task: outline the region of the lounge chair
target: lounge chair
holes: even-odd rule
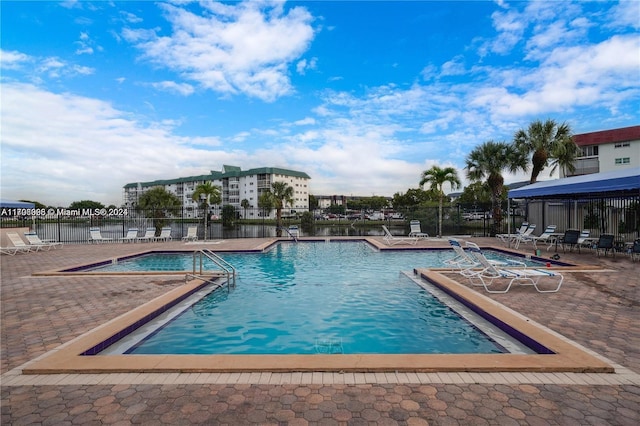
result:
[[[142,241],[140,242],[149,241],[154,241],[156,237],[155,236],[155,231],[156,233],[155,227],[147,227],[145,233],[143,236],[137,238],[137,241]]]
[[[428,234],[421,231],[421,226],[420,221],[416,220],[412,220],[411,222],[410,220],[410,231],[408,235],[410,237],[415,237],[419,239],[429,238]]]
[[[94,243],[112,242],[114,240],[111,238],[106,238],[101,235],[101,232],[99,228],[95,227],[91,228],[90,229],[90,237],[89,242],[92,243],[96,242]]]
[[[464,270],[475,267],[480,264],[466,252],[462,247],[459,241],[455,239],[448,239],[449,243],[454,251],[455,255],[453,258],[448,259],[444,260],[445,264],[455,267],[461,270]]]
[[[478,261],[482,266],[483,269],[467,276],[473,285],[482,285],[488,293],[507,293],[513,284],[532,285],[539,293],[557,292],[560,288],[564,278],[562,274],[545,269],[522,269],[506,268],[492,264],[484,255],[481,250],[473,248],[469,248],[470,252]],[[544,278],[559,278],[556,287],[551,289],[543,289],[539,287],[539,281]],[[500,279],[509,280],[507,287],[501,290],[494,290],[491,287],[495,281]],[[475,283],[476,278],[480,284]]]
[[[187,235],[183,236],[182,239],[184,241],[196,241],[198,240],[197,233],[197,226],[189,226],[187,230]]]
[[[516,232],[511,234],[509,233],[496,234],[496,238],[497,238],[506,245],[515,238],[525,232],[529,226],[529,222],[523,222],[520,227],[516,231]]]
[[[171,239],[171,227],[163,227],[159,236],[154,238],[154,241],[170,241]]]
[[[541,235],[537,236],[531,234],[523,237],[521,243],[532,242],[534,249],[537,249],[537,245],[539,242],[546,243],[551,247],[555,241],[555,237],[554,234],[556,229],[556,225],[548,225],[545,229]]]
[[[136,242],[138,237],[138,228],[129,228],[125,237],[120,238],[119,241],[124,243],[125,242]]]
[[[17,233],[11,232],[7,232],[6,234],[13,246],[19,249],[23,252],[32,252],[39,251],[43,248],[41,246],[33,245],[27,245]]]
[[[520,244],[523,242],[527,242],[535,229],[536,229],[536,225],[534,224],[530,224],[526,230],[522,233],[516,236],[513,240],[514,244],[515,242],[514,248],[518,249]]]
[[[410,237],[408,236],[404,237],[400,237],[392,235],[386,226],[382,225],[385,234],[383,239],[387,245],[405,244],[409,244],[414,245],[417,243],[418,239],[417,237]]]
[[[33,248],[26,244],[24,242],[17,233],[6,233],[7,236],[11,242],[13,246],[1,247],[0,249],[0,253],[10,255],[14,255],[20,253],[29,253],[40,249]]]
[[[41,240],[38,235],[34,232],[27,232],[24,234],[30,246],[39,247],[42,249],[50,250],[52,248],[56,249],[63,247],[63,243],[59,242],[56,242],[48,240]]]
[[[613,234],[601,234],[595,248],[597,256],[601,256],[600,255],[601,250],[604,253],[605,257],[610,249],[615,259],[615,253],[614,240],[615,238]]]

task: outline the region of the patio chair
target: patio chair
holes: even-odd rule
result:
[[[111,242],[114,240],[111,238],[106,238],[101,235],[101,233],[100,228],[95,227],[91,227],[89,231],[90,231],[90,237],[89,242],[92,243],[98,243]]]
[[[171,239],[171,227],[163,227],[159,236],[154,238],[154,241],[170,241]]]
[[[137,238],[137,241],[145,242],[146,241],[154,241],[156,237],[155,236],[155,231],[156,233],[155,227],[150,227],[146,228],[145,233],[143,236]]]
[[[570,229],[565,231],[564,235],[557,240],[556,249],[558,244],[562,244],[563,252],[566,252],[566,246],[569,246],[571,252],[575,246],[578,248],[578,252],[580,252],[580,247],[579,243],[580,231],[575,229]]]
[[[640,260],[640,238],[639,238],[634,241],[632,246],[631,249],[630,254],[632,261],[639,260]]]
[[[187,235],[183,236],[182,239],[184,241],[196,241],[198,240],[197,233],[197,226],[189,226],[187,230]]]
[[[488,293],[507,293],[513,284],[532,285],[538,292],[543,293],[557,292],[560,288],[564,278],[562,274],[545,269],[520,269],[506,268],[492,264],[484,255],[481,250],[474,248],[469,248],[470,252],[476,258],[483,268],[468,277],[472,285],[482,285]],[[556,288],[546,289],[539,288],[539,282],[544,278],[558,278]],[[496,290],[491,288],[494,282],[502,279],[509,280],[507,287],[501,290]],[[476,278],[479,282],[479,284],[475,281]]]
[[[416,220],[412,220],[411,222],[410,220],[410,231],[408,235],[410,237],[415,237],[421,239],[428,238],[429,236],[428,234],[421,231],[421,226],[420,221]]]
[[[129,228],[125,237],[120,238],[119,241],[124,242],[136,242],[138,237],[138,228]]]
[[[411,237],[407,236],[405,237],[401,237],[392,235],[386,226],[382,225],[384,231],[384,235],[383,239],[387,245],[406,244],[410,244],[415,245],[419,239],[416,237]]]
[[[24,235],[30,245],[39,247],[42,249],[50,250],[52,248],[56,249],[63,247],[63,243],[59,242],[56,242],[48,240],[41,240],[38,235],[34,232],[26,232]]]
[[[582,230],[579,235],[577,244],[581,247],[592,248],[595,243],[598,240],[590,237],[590,231],[588,230]]]
[[[506,245],[507,244],[513,239],[522,234],[526,231],[529,226],[529,222],[523,222],[520,227],[520,228],[517,229],[515,233],[508,233],[496,234],[496,238],[497,238]]]
[[[601,250],[606,257],[610,249],[615,259],[615,253],[614,240],[615,238],[613,234],[601,234],[595,247],[596,253],[599,258]]]
[[[39,251],[43,248],[38,245],[30,245],[26,244],[18,234],[13,232],[8,232],[6,234],[13,246],[18,248],[24,252],[34,252]]]

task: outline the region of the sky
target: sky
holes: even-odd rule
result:
[[[314,195],[390,196],[418,187],[422,172],[434,166],[455,168],[466,186],[465,158],[476,147],[489,140],[510,142],[518,129],[526,129],[532,121],[551,119],[569,124],[575,134],[640,124],[640,2],[636,1],[495,1],[246,1],[242,2],[142,1],[1,1],[0,97],[0,196],[4,199],[26,199],[56,206],[68,206],[73,201],[92,200],[120,206],[124,184],[205,174],[231,164],[242,168],[279,167],[305,172],[311,177],[309,192]],[[505,183],[527,180],[528,174],[505,174]],[[539,179],[551,179],[547,168]]]

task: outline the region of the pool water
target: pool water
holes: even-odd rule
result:
[[[188,307],[173,319],[134,343],[124,352],[135,354],[292,354],[341,353],[354,354],[501,353],[506,351],[503,347],[401,272],[419,268],[441,266],[443,261],[453,256],[453,251],[376,251],[365,242],[317,242],[313,243],[282,243],[266,253],[221,254],[223,258],[236,267],[239,277],[235,287],[216,290]],[[189,270],[192,266],[192,256],[154,255],[134,260],[142,270],[161,267],[167,270]]]

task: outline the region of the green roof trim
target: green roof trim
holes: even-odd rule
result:
[[[123,188],[135,188],[139,185],[144,188],[158,186],[162,186],[188,182],[201,181],[212,181],[232,177],[240,177],[261,174],[276,174],[301,178],[306,179],[311,179],[309,175],[303,172],[280,168],[272,167],[265,167],[246,170],[242,172],[241,167],[225,165],[223,167],[224,172],[211,171],[209,175],[198,175],[165,180],[158,180],[147,182],[138,182],[125,184]]]

